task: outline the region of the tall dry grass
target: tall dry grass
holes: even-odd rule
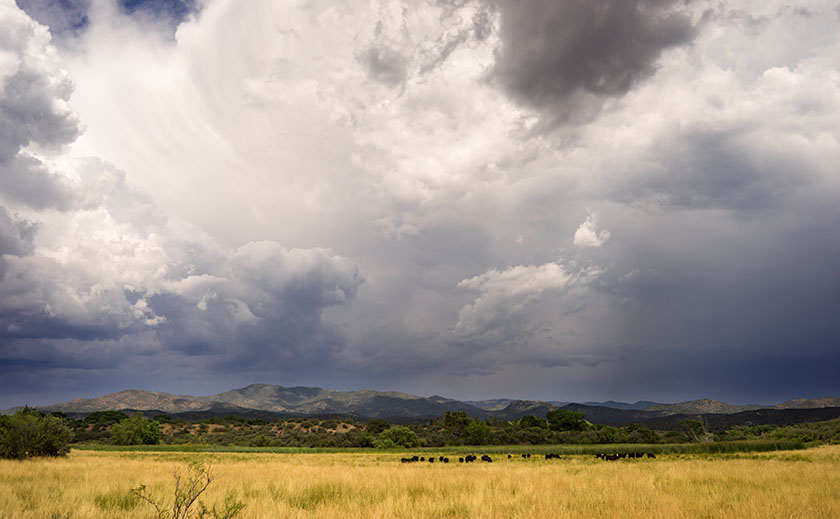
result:
[[[74,451],[67,459],[41,459],[22,462],[0,460],[0,518],[154,518],[152,507],[129,497],[129,489],[145,483],[151,494],[171,499],[174,470],[200,458],[211,465],[216,478],[203,498],[207,505],[220,504],[227,492],[236,492],[247,505],[241,518],[437,518],[576,517],[599,518],[790,518],[840,518],[840,445],[801,451],[723,455],[666,455],[653,459],[605,462],[586,455],[554,460],[497,457],[495,463],[400,464],[399,455],[365,453],[277,454]]]

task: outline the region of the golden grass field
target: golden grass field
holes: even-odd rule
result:
[[[840,446],[827,446],[807,450],[721,455],[660,455],[657,459],[602,461],[590,456],[567,456],[560,460],[524,459],[493,455],[495,463],[401,464],[396,453],[321,453],[315,454],[139,452],[73,451],[67,458],[20,461],[0,460],[0,518],[77,518],[155,518],[152,506],[129,497],[129,489],[145,483],[152,495],[170,499],[174,486],[173,471],[196,459],[209,463],[216,478],[201,499],[209,506],[221,503],[226,493],[233,491],[248,505],[239,518],[440,518],[548,518],[552,517],[587,518],[840,518]]]

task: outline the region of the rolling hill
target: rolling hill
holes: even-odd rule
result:
[[[253,384],[208,396],[177,395],[153,391],[132,389],[88,399],[79,399],[38,407],[43,412],[61,412],[73,417],[83,416],[100,410],[137,411],[147,413],[165,413],[187,419],[199,419],[229,414],[266,419],[317,416],[340,416],[361,419],[382,418],[396,422],[416,421],[439,417],[448,411],[462,411],[475,418],[509,420],[516,420],[526,415],[545,417],[546,413],[557,408],[583,412],[586,419],[593,423],[616,425],[638,423],[665,429],[676,427],[681,419],[703,417],[716,427],[737,424],[763,423],[767,420],[787,422],[798,420],[807,421],[817,417],[840,415],[840,398],[795,399],[771,406],[748,405],[740,406],[709,399],[670,404],[640,401],[633,404],[612,401],[581,404],[558,401],[537,401],[506,399],[474,401],[461,401],[440,396],[423,397],[400,392],[383,392],[368,390],[342,391],[313,387],[288,387],[266,384]]]

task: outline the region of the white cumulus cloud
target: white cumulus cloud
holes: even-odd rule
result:
[[[580,248],[601,247],[610,237],[610,232],[605,229],[599,229],[598,222],[598,218],[597,214],[590,214],[586,219],[578,228],[574,235],[573,241],[574,245]]]

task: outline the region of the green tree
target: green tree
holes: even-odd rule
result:
[[[416,433],[407,427],[401,426],[394,426],[380,433],[379,438],[374,444],[376,447],[383,448],[398,446],[409,448],[420,446],[420,440]]]
[[[23,459],[35,456],[65,456],[69,451],[68,444],[74,435],[64,419],[54,416],[45,416],[41,413],[31,408],[27,407],[13,415],[0,417],[0,458]]]
[[[371,420],[367,423],[366,430],[369,433],[375,436],[386,430],[391,427],[390,423],[383,419],[376,418]]]
[[[688,419],[679,421],[678,423],[680,427],[692,441],[701,442],[707,442],[712,440],[711,436],[707,430],[701,416],[696,420],[692,420]]]
[[[524,428],[533,427],[537,427],[545,429],[548,429],[548,425],[545,420],[532,415],[526,415],[521,418],[518,423],[519,427]]]
[[[158,421],[144,419],[142,414],[138,412],[131,417],[127,418],[112,426],[111,431],[111,436],[112,440],[115,444],[122,445],[156,444],[160,443],[162,435]]]
[[[460,411],[447,411],[442,417],[441,424],[444,428],[448,429],[453,436],[465,436],[467,427],[474,421],[466,412]]]
[[[486,421],[475,419],[466,428],[466,433],[470,444],[477,445],[487,444],[491,435],[491,427]]]
[[[97,411],[90,414],[84,418],[83,423],[88,424],[98,424],[111,425],[129,417],[125,414],[117,411]]]
[[[584,413],[580,412],[561,409],[557,409],[548,412],[546,415],[550,429],[556,431],[581,430],[586,429],[586,422],[584,419]]]

